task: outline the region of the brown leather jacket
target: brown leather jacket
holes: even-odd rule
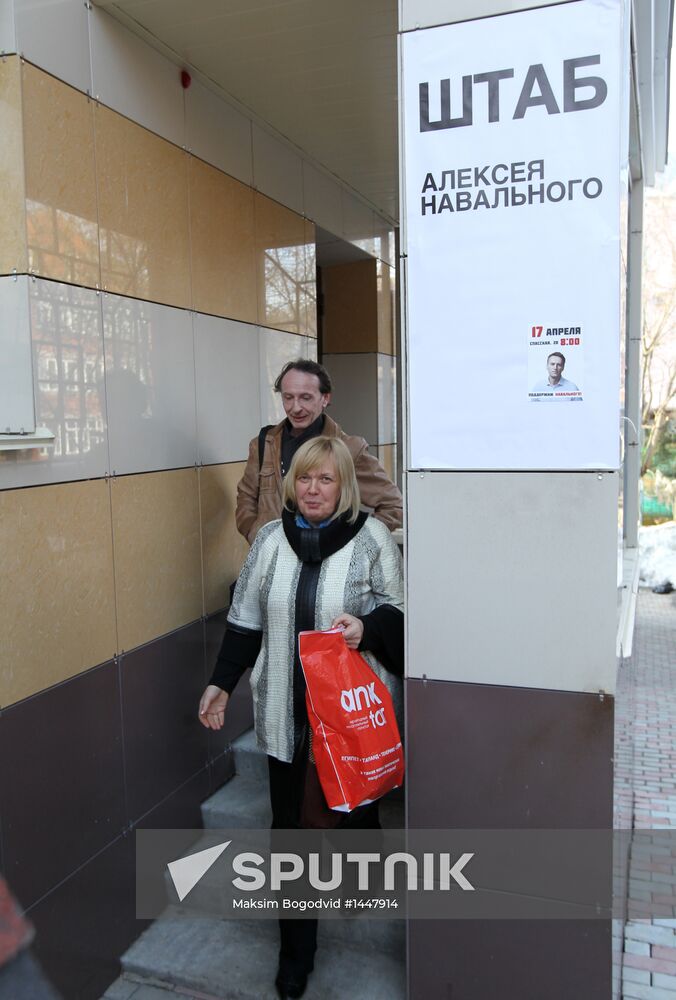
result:
[[[267,431],[262,464],[259,470],[258,436],[250,442],[246,469],[237,489],[236,524],[240,533],[252,544],[257,532],[264,524],[281,517],[282,505],[281,443],[284,420]],[[354,461],[362,505],[372,509],[375,516],[391,530],[401,526],[403,519],[403,501],[400,491],[391,481],[378,461],[368,450],[367,442],[362,438],[345,434],[337,423],[326,414],[323,432],[325,436],[339,436],[348,447]]]

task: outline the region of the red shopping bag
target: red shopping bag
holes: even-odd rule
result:
[[[341,628],[324,632],[312,631],[299,633],[299,653],[306,684],[306,704],[313,737],[313,752],[318,774],[327,803],[331,809],[346,812],[376,799],[402,783],[404,774],[403,749],[390,693],[359,653],[346,645]]]

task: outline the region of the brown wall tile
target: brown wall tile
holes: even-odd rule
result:
[[[28,915],[36,930],[34,951],[50,980],[59,991],[59,996],[73,1000],[97,1000],[120,974],[119,958],[148,923],[135,919],[135,837],[127,835],[119,838],[31,908]]]
[[[381,445],[378,449],[378,457],[389,478],[396,483],[396,445]]]
[[[153,837],[152,865],[145,866],[142,899],[137,899],[137,910],[161,912],[167,903],[166,865],[174,859],[194,852],[195,846],[195,831],[203,827],[200,805],[212,792],[211,772],[210,768],[204,769],[183,784],[153,809],[142,817],[136,826],[136,830],[155,830],[172,831],[170,835],[163,836],[161,844]],[[228,778],[234,774],[234,755],[230,750],[231,771]]]
[[[128,650],[197,619],[202,613],[202,591],[198,484],[197,469],[190,469],[118,477],[111,482],[116,591],[120,650]]]
[[[323,317],[322,328],[324,353],[357,353],[378,351],[378,306],[376,260],[365,260],[322,268]]]
[[[6,706],[113,657],[116,645],[109,489],[104,479],[91,481],[0,492],[0,601],[5,623],[0,664],[0,706]]]
[[[26,231],[25,218],[21,80],[20,59],[16,56],[0,61],[0,175],[2,179],[2,192],[0,198],[0,274],[10,274],[15,268],[19,273],[27,271]]]
[[[204,688],[204,626],[200,621],[122,656],[120,662],[127,796],[130,822],[135,822],[191,777],[202,771],[208,787],[208,732],[198,720],[199,701]]]
[[[249,550],[249,545],[237,530],[234,517],[236,502],[236,487],[243,474],[246,462],[203,467],[199,470],[200,484],[200,502],[204,580],[205,614],[211,614],[229,605],[229,587],[236,578]]]
[[[101,278],[104,288],[110,291],[186,308],[191,305],[188,194],[188,154],[107,108],[98,105],[95,111],[96,147],[101,254]]]
[[[396,281],[395,269],[378,259],[376,266],[377,270],[377,303],[378,325],[378,352],[392,356],[396,355],[396,344],[394,326],[396,312],[395,307]]]
[[[208,749],[210,760],[217,758],[226,750],[231,742],[254,725],[253,710],[253,703],[250,685],[250,671],[246,671],[230,696],[222,730],[210,732]],[[210,680],[221,646],[227,623],[227,610],[206,618],[205,626],[205,684]]]
[[[257,321],[256,270],[254,235],[254,194],[252,189],[198,159],[191,157],[189,163],[190,203],[190,224],[192,267],[192,303],[195,310],[253,323]]]
[[[137,900],[137,913],[146,908],[160,913],[167,903],[166,865],[177,858],[195,852],[195,831],[203,827],[200,804],[211,794],[211,768],[203,770],[183,784],[141,819],[136,826],[136,830],[172,830],[171,834],[162,837],[161,844],[153,837],[153,859],[151,865],[145,866],[142,900]],[[234,756],[231,750],[229,756],[232,762]],[[232,770],[228,777],[234,773],[234,760]]]
[[[184,831],[186,853],[195,844],[193,831],[202,828],[201,803],[210,795],[210,776],[205,768],[183,784],[142,818],[136,825],[136,829],[168,829]],[[167,857],[167,862],[175,859],[176,853]]]
[[[93,106],[88,97],[29,64],[22,66],[23,81],[27,232],[28,238],[29,267],[41,276],[94,287],[100,282],[98,220],[95,163]]]
[[[407,753],[408,824],[411,828],[424,829],[600,829],[613,827],[613,699],[592,694],[492,685],[406,679],[408,748]],[[444,774],[441,788],[438,781],[438,774]]]
[[[24,908],[30,906],[124,831],[126,816],[123,771],[122,728],[118,666],[113,660],[4,710],[0,716],[0,759],[13,762],[13,766],[0,768],[0,799],[2,805],[5,875]]]
[[[515,920],[415,920],[409,922],[409,1000],[490,1000],[597,1000],[611,997],[611,946],[609,921],[547,920],[537,921]]]

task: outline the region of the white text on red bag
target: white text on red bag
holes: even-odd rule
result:
[[[404,754],[390,693],[359,653],[346,645],[341,629],[322,632],[302,632],[299,636],[299,652],[306,683],[306,702],[313,739],[313,752],[318,774],[327,803],[331,809],[346,812],[379,798],[402,783],[404,772]]]

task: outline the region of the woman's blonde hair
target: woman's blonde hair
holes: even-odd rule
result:
[[[329,457],[334,463],[340,488],[338,503],[334,517],[349,511],[348,523],[354,523],[358,516],[360,505],[360,495],[352,456],[343,441],[336,437],[319,436],[311,439],[303,444],[294,456],[283,486],[283,504],[286,509],[297,509],[296,490],[296,479],[319,468]]]

